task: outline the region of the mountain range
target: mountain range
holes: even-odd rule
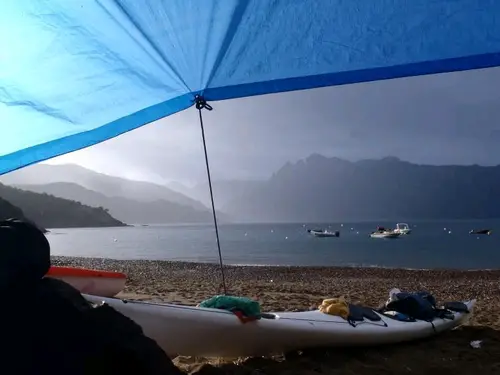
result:
[[[214,197],[221,222],[323,222],[373,220],[407,221],[433,219],[479,219],[500,218],[500,202],[497,198],[500,185],[500,166],[489,167],[476,165],[464,166],[453,165],[441,166],[411,164],[394,157],[388,157],[378,160],[363,160],[355,162],[314,154],[295,163],[287,163],[266,181],[214,181]],[[73,200],[90,206],[107,208],[112,216],[127,223],[196,223],[212,221],[207,183],[189,187],[176,183],[166,186],[105,175],[74,165],[45,165],[41,164],[0,177],[0,181],[14,185],[23,189]]]
[[[203,223],[212,221],[212,213],[205,205],[197,200],[164,186],[148,182],[131,180],[99,173],[77,165],[57,165],[37,164],[8,174],[0,177],[1,182],[29,191],[50,194],[57,197],[73,200],[94,207],[103,207],[109,210],[110,214],[120,220],[130,224],[143,223]],[[219,213],[220,222],[228,221],[227,215]]]
[[[183,205],[173,202],[164,200],[140,201],[119,196],[110,197],[98,192],[83,187],[75,183],[63,182],[55,182],[55,183],[36,185],[17,185],[20,189],[36,192],[49,194],[67,199],[78,201],[94,207],[104,207],[108,209],[111,215],[129,224],[146,223],[204,223],[211,222],[212,218],[212,214],[208,209],[198,210],[189,205]]]
[[[89,169],[73,164],[52,165],[46,164],[37,164],[8,173],[5,175],[0,176],[0,182],[9,185],[42,185],[60,182],[68,182],[76,184],[93,191],[111,197],[123,197],[135,200],[141,202],[148,202],[158,200],[164,200],[181,204],[185,206],[189,206],[199,210],[206,210],[206,207],[198,201],[164,186],[148,182],[131,180],[99,173]]]
[[[489,167],[476,165],[466,166],[438,166],[413,164],[394,157],[389,157],[378,160],[363,160],[356,162],[314,154],[307,158],[294,163],[288,163],[278,171],[264,184],[225,204],[221,209],[236,220],[254,222],[323,222],[371,220],[462,219],[487,219],[500,217],[500,166]]]
[[[264,185],[266,181],[254,180],[216,180],[212,182],[215,207],[220,210],[229,202],[242,197],[246,194]],[[207,207],[211,207],[210,192],[208,182],[203,183],[199,183],[191,187],[186,186],[177,182],[175,182],[168,185],[169,188],[201,202]]]
[[[73,201],[59,198],[46,194],[40,194],[11,187],[0,184],[0,219],[15,218],[31,220],[41,227],[48,228],[91,227],[106,227],[125,226],[126,224],[112,217],[106,209],[102,207],[92,207]]]

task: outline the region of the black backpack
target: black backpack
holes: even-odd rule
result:
[[[417,293],[398,293],[396,300],[389,302],[386,306],[385,310],[390,311],[396,311],[405,315],[411,318],[420,320],[431,321],[436,317],[435,300],[433,296],[425,292],[421,292]]]

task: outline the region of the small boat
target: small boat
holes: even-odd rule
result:
[[[372,232],[370,235],[371,238],[384,238],[391,239],[398,238],[401,234],[401,233],[393,231],[394,230],[387,229],[383,227],[378,227],[376,231]]]
[[[403,235],[410,234],[412,230],[411,230],[410,226],[406,223],[398,223],[397,222],[396,227],[393,231],[397,233],[399,233]]]
[[[118,272],[95,270],[72,267],[65,267],[51,266],[46,276],[59,279],[71,285],[82,293],[98,296],[107,297],[112,297],[122,291],[125,286],[127,277],[125,274]]]
[[[318,310],[302,312],[274,312],[265,314],[260,320],[242,323],[236,315],[229,311],[181,305],[151,303],[138,301],[126,301],[119,299],[98,297],[85,295],[86,300],[95,303],[104,302],[131,319],[141,326],[145,334],[157,342],[164,351],[171,356],[181,355],[207,357],[236,357],[259,356],[317,347],[343,347],[391,344],[420,339],[450,330],[464,323],[470,314],[462,312],[452,312],[453,319],[436,318],[431,322],[419,320],[408,322],[397,320],[375,312],[381,319],[377,321],[370,321],[366,318],[359,322],[349,322],[340,317],[323,313]],[[464,302],[471,313],[476,301]],[[217,340],[200,340],[200,337],[215,337]]]
[[[492,232],[491,229],[483,229],[479,230],[472,230],[468,233],[470,234],[483,235],[491,235]]]
[[[402,235],[399,233],[392,232],[387,231],[389,232],[372,232],[370,235],[371,238],[382,238],[393,239],[398,238]]]
[[[318,229],[312,229],[314,230],[308,229],[307,231],[316,237],[338,237],[340,236],[340,232],[338,231],[334,231],[334,232],[326,230]]]

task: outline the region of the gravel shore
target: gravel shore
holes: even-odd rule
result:
[[[426,290],[434,294],[439,301],[479,299],[475,313],[468,326],[423,342],[369,349],[322,351],[316,351],[298,354],[292,358],[278,357],[259,359],[239,359],[234,361],[179,357],[174,361],[186,371],[201,374],[327,374],[422,374],[435,370],[456,375],[481,371],[482,375],[500,373],[500,270],[459,271],[455,270],[415,270],[371,268],[225,266],[226,283],[230,294],[250,297],[261,301],[263,310],[288,311],[298,311],[316,308],[324,298],[342,295],[354,302],[358,302],[377,307],[387,299],[389,290],[395,287],[409,291]],[[207,298],[223,292],[219,265],[211,264],[138,260],[130,261],[90,258],[52,257],[52,264],[98,269],[119,271],[128,274],[127,285],[121,296],[127,298],[146,299],[194,305]],[[469,344],[473,340],[483,340],[482,349],[472,349]]]

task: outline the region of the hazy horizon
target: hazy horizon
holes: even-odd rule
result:
[[[473,165],[488,167],[500,166],[500,164],[487,165],[471,163],[455,164],[431,163],[415,163],[409,160],[402,159],[393,155],[388,155],[377,158],[367,158],[351,159],[334,156],[326,156],[318,153],[314,153],[302,158],[286,162],[268,176],[264,176],[261,178],[233,179],[222,179],[220,180],[214,179],[213,182],[228,181],[255,182],[262,182],[266,181],[281,168],[288,164],[295,164],[303,160],[305,160],[315,155],[319,155],[331,159],[340,159],[348,162],[355,163],[370,160],[374,160],[379,161],[384,159],[395,158],[399,159],[402,162],[408,162],[412,164],[419,165],[448,166],[475,166]],[[178,185],[183,187],[192,188],[198,185],[207,183],[206,178],[202,181],[195,182],[190,184],[186,184],[178,181],[156,182],[151,180],[123,177],[120,173],[102,172],[79,164],[68,162],[53,162],[49,160],[37,164],[42,164],[58,166],[78,166],[99,173],[114,177],[124,178],[128,180],[143,182],[149,182],[166,186],[171,187]],[[27,170],[28,167],[22,168]]]
[[[214,179],[214,200],[222,222],[251,222],[255,223],[274,222],[319,222],[373,220],[403,220],[447,218],[452,219],[499,218],[500,206],[495,198],[500,181],[500,166],[494,167],[437,166],[407,163],[398,158],[366,159],[362,162],[352,163],[336,157],[330,158],[315,154],[300,162],[287,164],[266,182],[253,182],[239,180],[221,181]],[[209,190],[205,184],[190,189],[179,184],[165,187],[108,177],[69,164],[56,166],[42,165],[0,178],[1,183],[37,193],[47,194],[96,207],[106,207],[113,217],[127,223],[188,222],[206,222],[211,220]],[[16,198],[15,189],[1,185]]]
[[[399,79],[269,95],[211,103],[215,110],[203,112],[210,163],[214,180],[265,180],[287,162],[295,162],[317,152],[328,157],[335,156],[346,160],[375,159],[392,156],[417,164],[450,165],[500,165],[500,124],[496,123],[500,116],[500,91],[496,89],[500,84],[500,68],[478,70]],[[48,164],[77,164],[102,173],[132,179],[166,184],[176,182],[189,186],[207,181],[197,111],[191,108],[98,145],[47,161]]]

